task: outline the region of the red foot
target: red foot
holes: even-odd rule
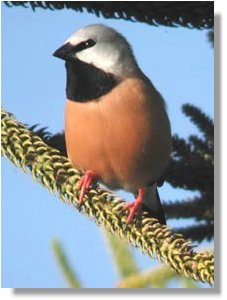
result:
[[[136,198],[132,203],[126,204],[123,208],[123,210],[128,210],[129,208],[129,215],[128,215],[126,223],[128,224],[129,223],[132,221],[136,213],[140,207],[141,206],[145,191],[145,189],[144,188],[140,188],[139,190],[138,188],[138,194]]]
[[[78,205],[81,206],[84,200],[84,197],[87,190],[90,186],[92,182],[92,181],[96,175],[93,171],[89,170],[87,171],[86,171],[84,176],[81,179],[79,183],[79,189],[81,189],[79,198],[79,202]]]

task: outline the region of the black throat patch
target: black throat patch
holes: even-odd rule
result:
[[[66,87],[66,91],[67,99],[74,101],[81,102],[87,102],[95,99],[109,92],[117,83],[117,81],[113,75],[109,73],[107,73],[100,69],[92,65],[86,63],[79,60],[67,60],[65,66],[66,64],[67,80]]]

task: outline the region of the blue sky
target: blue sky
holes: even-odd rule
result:
[[[9,8],[2,4],[2,104],[5,109],[13,113],[21,121],[30,125],[39,123],[43,126],[47,126],[51,132],[61,131],[64,125],[65,85],[65,70],[63,62],[53,57],[52,54],[72,32],[83,26],[94,23],[102,23],[111,26],[119,31],[126,37],[133,47],[135,55],[141,68],[161,93],[166,101],[173,132],[185,137],[192,133],[198,133],[195,127],[181,112],[181,104],[188,102],[197,105],[213,118],[213,94],[214,90],[213,81],[213,50],[207,40],[206,31],[179,28],[175,29],[161,26],[155,27],[144,24],[115,20],[106,20],[87,13],[80,14],[70,10],[51,11],[38,9],[35,13],[30,9]],[[118,278],[115,271],[101,231],[93,222],[80,214],[71,207],[64,204],[57,198],[32,180],[30,175],[24,174],[3,157],[2,162],[2,287],[66,287],[65,283],[57,266],[50,245],[52,238],[59,238],[63,244],[73,266],[77,271],[82,282],[85,287],[113,287]],[[181,190],[174,190],[166,183],[160,190],[161,198],[166,200],[185,198],[192,193]],[[132,250],[141,269],[151,268],[152,261],[137,250]],[[199,247],[207,247],[206,242]]]

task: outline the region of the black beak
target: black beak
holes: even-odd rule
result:
[[[53,54],[53,56],[57,57],[64,60],[69,60],[73,58],[73,52],[74,46],[69,43],[68,41],[67,43],[62,46],[56,50]]]

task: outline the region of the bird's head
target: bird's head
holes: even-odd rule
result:
[[[59,49],[56,50],[53,55],[66,61],[73,60],[79,60],[88,64],[90,64],[108,73],[111,73],[120,78],[127,76],[138,71],[138,67],[130,46],[126,39],[121,34],[109,27],[99,24],[85,26],[84,27],[72,34]]]

